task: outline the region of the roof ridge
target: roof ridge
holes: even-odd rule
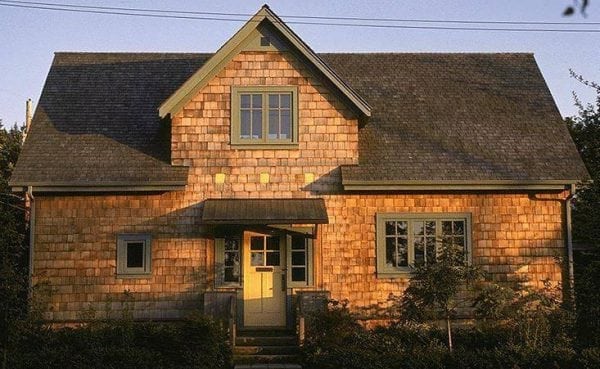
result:
[[[507,51],[503,52],[473,51],[474,52],[466,51],[406,51],[408,52],[400,51],[324,51],[316,53],[323,54],[371,54],[375,55],[396,54],[532,54],[535,52],[523,51]],[[214,52],[209,52],[205,51],[201,52],[175,51],[55,51],[54,54],[180,54],[184,55],[188,54],[192,55],[201,54],[214,54]]]
[[[464,52],[460,51],[456,52],[449,51],[431,52],[399,52],[391,51],[373,52],[367,51],[347,52],[343,51],[341,52],[319,52],[316,54],[329,54],[344,55],[348,54],[367,55],[534,55],[534,52]]]
[[[163,55],[167,54],[172,55],[211,55],[215,52],[179,52],[143,51],[130,51],[132,52],[124,51],[55,51],[54,54],[66,55],[68,54],[73,55],[99,55],[103,54],[110,55],[125,54],[156,55]]]

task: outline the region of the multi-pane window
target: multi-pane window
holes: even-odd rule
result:
[[[291,108],[292,93],[268,93],[268,139],[279,139],[286,140],[291,138],[291,117],[292,113]]]
[[[292,144],[297,142],[297,88],[291,87],[261,86],[263,87],[232,87],[232,111],[231,144]]]
[[[292,236],[291,239],[291,282],[308,282],[308,239],[304,237],[300,236]]]
[[[151,274],[151,237],[146,234],[122,234],[117,237],[117,275],[125,277],[145,277]]]
[[[385,222],[385,243],[386,265],[393,267],[404,267],[408,266],[408,221],[399,221],[391,220]]]
[[[469,214],[377,214],[377,269],[379,274],[390,274],[408,271],[413,267],[425,263],[435,262],[443,247],[452,247],[468,254],[468,244]]]
[[[240,240],[237,238],[224,238],[224,247],[223,254],[224,252],[223,273],[223,278],[224,282],[229,283],[239,283],[240,281],[241,264],[240,261]]]
[[[240,94],[240,138],[243,139],[262,140],[263,136],[263,98],[262,94]]]
[[[281,255],[280,248],[280,237],[262,236],[254,236],[250,238],[250,266],[280,266]]]
[[[242,277],[242,247],[241,238],[238,236],[230,236],[222,238],[216,238],[214,243],[215,247],[215,286],[236,287],[240,285]]]

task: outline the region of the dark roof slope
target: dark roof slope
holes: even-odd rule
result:
[[[506,180],[514,181],[583,180],[589,177],[532,54],[323,54],[322,56],[358,93],[363,95],[372,107],[372,117],[359,133],[359,165],[343,168],[343,181],[483,181]]]
[[[33,119],[31,128],[11,180],[11,185],[53,184],[86,185],[122,184],[131,185],[183,183],[187,180],[187,168],[170,166],[170,128],[167,122],[161,122],[157,113],[158,106],[196,70],[206,61],[210,54],[93,53],[57,53],[50,70]]]
[[[457,180],[474,181],[497,180],[515,180],[522,181],[587,179],[588,175],[531,54],[320,54],[323,59],[372,106],[372,116],[359,132],[359,166],[343,167],[344,180],[404,181],[409,180],[436,181]],[[157,107],[205,62],[212,54],[81,53],[57,53],[38,104],[31,129],[11,181],[12,186],[38,183],[98,185],[120,183],[177,182],[186,181],[187,168],[170,166],[169,122],[159,120]]]

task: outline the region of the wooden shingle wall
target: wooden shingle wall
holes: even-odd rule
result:
[[[398,296],[408,284],[408,278],[376,278],[375,213],[470,213],[472,217],[472,260],[474,264],[480,266],[497,282],[523,282],[536,288],[542,288],[546,279],[555,286],[562,281],[565,252],[565,243],[562,228],[565,193],[556,194],[505,194],[483,193],[461,194],[397,194],[330,196],[326,201],[331,224],[321,227],[323,258],[323,284],[335,300],[349,299],[351,307],[375,307],[385,302],[391,293]]]
[[[184,191],[149,195],[136,194],[73,196],[36,196],[36,221],[35,272],[37,281],[48,280],[53,290],[47,317],[54,320],[78,320],[93,310],[101,318],[109,311],[116,316],[127,300],[135,318],[169,319],[181,317],[189,310],[200,306],[201,291],[212,288],[213,242],[203,237],[199,222],[203,200],[210,198],[295,198],[324,197],[331,224],[319,226],[319,237],[315,243],[315,267],[317,287],[331,291],[331,297],[338,299],[348,298],[353,307],[373,305],[386,300],[390,293],[399,294],[406,285],[407,279],[377,279],[375,271],[375,213],[380,212],[468,212],[472,214],[473,261],[492,273],[497,281],[527,279],[539,287],[544,279],[561,281],[561,265],[558,259],[564,252],[564,236],[561,231],[564,194],[539,195],[498,193],[438,194],[341,194],[339,166],[358,163],[358,122],[351,112],[329,90],[289,53],[244,52],[235,57],[172,121],[172,164],[190,166],[188,185]],[[230,92],[233,85],[293,85],[299,87],[299,136],[297,149],[236,149],[230,145]],[[116,279],[116,238],[118,233],[150,233],[152,237],[152,277],[144,279]],[[225,183],[213,183],[216,173],[225,173]],[[260,173],[269,173],[269,184],[259,184]],[[304,183],[306,173],[314,174],[314,183]]]

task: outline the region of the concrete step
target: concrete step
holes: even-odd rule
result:
[[[251,336],[241,336],[237,335],[235,345],[238,346],[293,346],[297,345],[297,337],[293,335],[285,336],[266,336],[261,337]]]
[[[234,355],[294,355],[299,354],[299,346],[235,346],[233,351]]]
[[[277,364],[241,364],[235,365],[234,369],[302,369],[301,365],[297,364],[292,364],[281,363]]]
[[[268,337],[289,336],[295,336],[295,331],[290,329],[282,328],[243,328],[237,330],[237,335],[244,337]]]
[[[299,356],[295,355],[258,355],[255,354],[251,355],[233,355],[233,362],[236,367],[241,364],[251,365],[254,364],[297,364],[300,360]],[[272,367],[268,366],[269,369]]]

